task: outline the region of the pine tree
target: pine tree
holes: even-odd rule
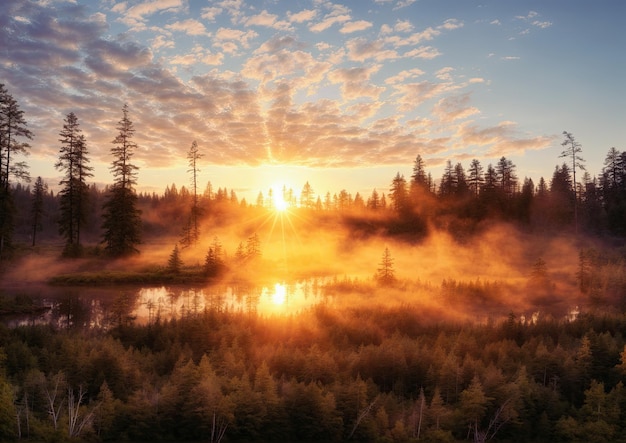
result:
[[[114,158],[111,169],[115,181],[109,192],[109,196],[103,207],[103,224],[105,249],[112,256],[121,256],[139,252],[136,247],[141,241],[141,211],[137,209],[137,196],[134,188],[136,184],[138,167],[130,162],[137,146],[132,140],[135,131],[132,123],[128,116],[128,105],[123,106],[123,117],[117,127],[119,134],[112,142],[116,145],[110,150]]]
[[[183,263],[179,252],[178,245],[176,244],[168,260],[168,264],[167,269],[168,271],[176,274],[180,273]]]
[[[64,178],[58,183],[64,187],[60,192],[60,206],[59,231],[66,240],[64,255],[75,256],[80,254],[80,235],[81,223],[85,220],[89,188],[86,182],[86,178],[92,176],[92,168],[86,164],[89,162],[85,136],[82,133],[76,115],[72,112],[67,115],[63,128],[59,135],[61,144],[59,161],[55,164],[55,168],[64,172]]]
[[[390,190],[390,195],[392,199],[393,205],[393,209],[398,213],[403,213],[408,207],[408,194],[406,181],[403,175],[398,172],[394,178]]]
[[[583,164],[584,160],[579,155],[582,151],[581,145],[577,142],[572,134],[566,131],[562,131],[565,138],[561,145],[565,148],[559,156],[561,158],[567,158],[571,160],[572,175],[573,177],[572,184],[574,195],[574,219],[576,232],[578,229],[578,197],[576,179],[576,169],[586,170]]]
[[[424,189],[428,190],[429,187],[428,180],[425,170],[425,163],[420,154],[418,154],[415,160],[413,168],[413,172],[411,176],[411,192],[417,187],[421,187]]]
[[[314,192],[311,186],[308,181],[307,181],[303,187],[300,197],[301,201],[301,206],[307,208],[313,208],[314,204]]]
[[[246,252],[245,254],[247,259],[252,260],[256,259],[261,257],[260,240],[257,233],[255,233],[247,239],[246,248]]]
[[[517,183],[517,177],[515,173],[515,166],[511,160],[507,159],[503,155],[498,162],[495,169],[497,180],[498,186],[505,196],[509,196],[513,195],[516,189]]]
[[[32,193],[31,219],[33,231],[32,232],[32,246],[35,246],[36,242],[36,233],[42,230],[42,220],[44,213],[43,202],[44,204],[44,194],[48,192],[48,187],[40,176],[38,176],[35,182]]]
[[[19,180],[30,181],[27,165],[24,161],[16,161],[16,155],[27,155],[31,145],[21,140],[26,139],[32,139],[33,135],[27,126],[23,111],[19,107],[18,103],[8,92],[4,85],[0,82],[0,259],[4,252],[11,244],[13,232],[15,209],[10,184],[11,175]]]
[[[197,242],[199,238],[199,219],[201,211],[198,203],[197,180],[197,175],[200,171],[197,166],[198,160],[203,156],[199,152],[197,142],[194,140],[187,155],[189,169],[186,171],[192,173],[191,180],[192,204],[188,223],[183,230],[183,237],[181,240],[181,244],[185,247],[191,246]]]
[[[479,160],[473,159],[470,165],[469,172],[468,181],[468,185],[470,189],[474,196],[478,196],[484,182],[483,173],[483,168]]]
[[[382,259],[377,270],[377,279],[380,284],[385,286],[392,285],[395,281],[395,272],[393,268],[393,264],[394,260],[391,256],[389,249],[386,247],[383,254]]]
[[[374,189],[370,197],[367,202],[367,207],[375,211],[379,209],[380,207],[380,199],[378,193],[376,189]]]
[[[225,263],[223,247],[221,243],[217,237],[215,237],[207,253],[205,260],[205,271],[208,276],[213,277],[219,275],[223,270],[225,266]]]

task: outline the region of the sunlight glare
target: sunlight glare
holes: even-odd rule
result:
[[[288,203],[284,200],[282,195],[280,193],[276,192],[274,198],[274,206],[277,212],[282,212],[288,209]]]
[[[275,287],[274,293],[272,296],[272,302],[276,305],[282,305],[285,303],[286,299],[286,289],[285,285],[276,282]]]

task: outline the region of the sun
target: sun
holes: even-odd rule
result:
[[[275,305],[282,305],[285,303],[286,299],[286,289],[285,285],[276,282],[274,292],[272,295],[272,303]]]
[[[289,206],[288,202],[287,202],[279,192],[275,192],[274,197],[274,206],[275,210],[279,212],[283,212],[287,210]]]

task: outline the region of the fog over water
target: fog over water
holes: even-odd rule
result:
[[[293,315],[331,297],[337,309],[359,306],[394,305],[420,306],[426,309],[431,320],[483,321],[506,318],[510,313],[528,318],[538,315],[549,315],[561,318],[587,303],[577,288],[576,276],[579,248],[589,244],[567,236],[531,236],[505,224],[497,224],[484,228],[480,234],[463,239],[454,238],[444,231],[431,228],[427,237],[416,240],[382,235],[374,229],[344,229],[332,219],[314,221],[298,214],[292,216],[244,220],[219,226],[206,226],[200,244],[180,251],[184,266],[202,266],[209,246],[217,237],[231,259],[239,243],[248,236],[258,233],[261,243],[262,257],[256,265],[240,269],[235,267],[219,281],[191,287],[146,286],[122,287],[118,286],[61,288],[45,285],[51,277],[65,273],[139,271],[151,270],[165,267],[176,238],[157,238],[143,244],[141,254],[127,259],[108,261],[94,259],[64,260],[50,254],[32,255],[7,269],[0,287],[5,295],[22,294],[43,300],[51,306],[66,297],[73,297],[90,306],[91,316],[87,321],[95,324],[102,323],[120,297],[127,297],[126,313],[140,323],[211,309],[223,309],[267,315],[284,314]],[[390,251],[396,282],[392,287],[382,287],[375,281],[385,247]],[[537,260],[545,262],[546,285],[540,288],[528,286]]]

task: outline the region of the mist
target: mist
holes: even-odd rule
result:
[[[322,214],[294,207],[283,213],[259,208],[235,209],[210,214],[201,220],[199,240],[190,247],[180,249],[180,257],[185,267],[202,267],[211,244],[217,241],[222,245],[229,267],[223,275],[206,283],[207,286],[243,280],[257,284],[271,285],[275,283],[320,278],[326,279],[328,290],[334,294],[335,307],[408,305],[428,309],[430,318],[480,321],[505,318],[510,315],[529,318],[539,314],[562,318],[589,301],[578,289],[576,277],[579,249],[593,245],[591,240],[569,235],[539,235],[521,230],[511,224],[493,222],[482,226],[477,233],[459,240],[453,233],[430,225],[417,236],[391,235],[381,228],[390,222],[389,216],[370,214]],[[29,255],[14,263],[5,272],[1,287],[14,287],[29,284],[44,284],[55,275],[88,272],[144,272],[164,268],[180,236],[164,230],[161,234],[146,236],[139,255],[113,260],[91,257],[69,260],[44,252]],[[254,235],[258,235],[262,255],[257,262],[239,266],[232,263],[236,249]],[[391,255],[395,280],[394,285],[380,285],[376,277],[386,247]],[[540,287],[530,284],[534,266],[540,260],[545,263],[546,282]]]

